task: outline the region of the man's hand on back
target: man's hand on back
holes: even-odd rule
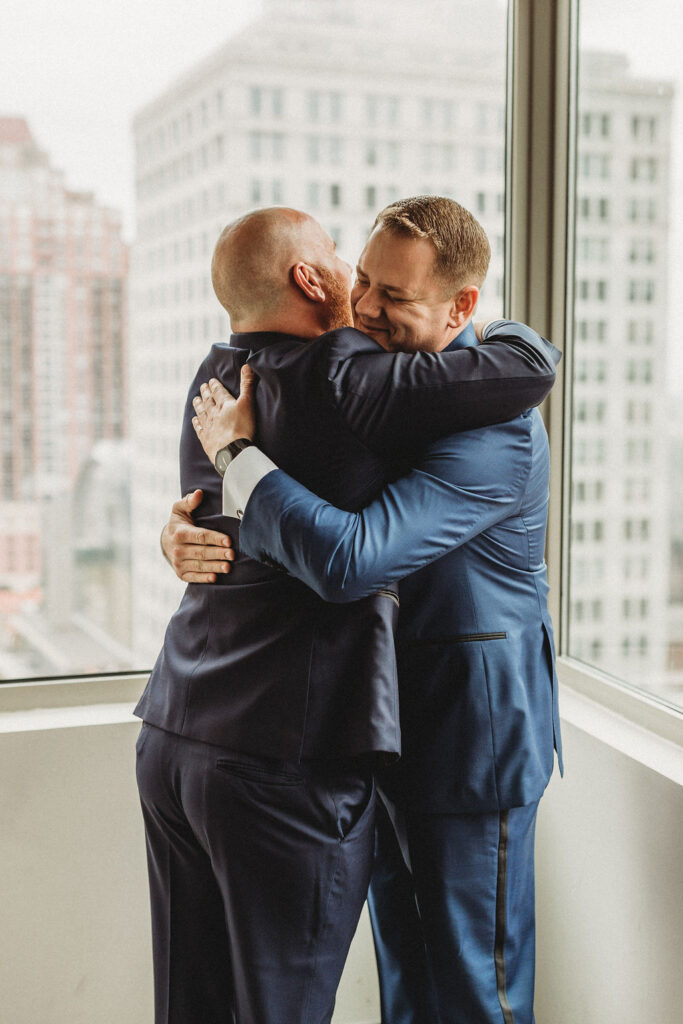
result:
[[[187,583],[208,583],[215,582],[217,574],[230,572],[230,561],[234,560],[235,554],[230,537],[219,532],[195,527],[191,514],[202,502],[203,494],[202,490],[195,490],[173,504],[171,515],[161,534],[161,545],[164,554],[179,578]]]
[[[213,465],[218,451],[233,441],[243,438],[253,440],[255,436],[255,404],[254,400],[255,376],[249,365],[244,365],[241,372],[240,395],[235,400],[217,379],[212,379],[207,383],[201,385],[201,395],[192,400],[196,414],[192,420],[192,424],[205,452]]]

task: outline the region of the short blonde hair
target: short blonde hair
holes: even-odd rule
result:
[[[404,236],[428,238],[435,247],[435,273],[448,287],[450,293],[455,294],[467,285],[472,284],[481,287],[488,271],[491,253],[489,241],[482,227],[470,212],[454,200],[439,196],[418,196],[397,201],[384,208],[377,216],[373,228],[381,227]]]

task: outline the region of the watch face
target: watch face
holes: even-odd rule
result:
[[[251,440],[244,438],[238,438],[227,445],[230,455],[233,459],[246,448],[252,446],[253,442]]]
[[[232,459],[232,457],[227,446],[217,452],[215,460],[215,468],[223,477]]]

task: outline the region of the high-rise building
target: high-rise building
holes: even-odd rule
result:
[[[683,400],[680,391],[671,397],[668,407],[668,440],[667,453],[668,511],[670,535],[668,642],[668,660],[666,678],[668,685],[664,692],[679,704],[683,690]]]
[[[663,688],[667,646],[668,554],[666,423],[667,272],[670,195],[671,117],[673,94],[670,84],[633,75],[624,56],[584,53],[581,60],[578,152],[574,382],[572,421],[572,479],[569,652],[628,681],[655,689]]]
[[[56,531],[49,515],[57,505],[67,507],[73,500],[71,491],[96,442],[105,440],[120,441],[126,433],[127,399],[126,335],[128,250],[122,239],[120,214],[99,204],[91,193],[73,191],[33,137],[24,118],[0,116],[0,516],[3,539],[0,543],[0,586],[7,592],[0,636],[0,649],[32,647],[22,641],[25,613],[41,614],[50,591],[44,578],[56,548],[68,548],[68,540]],[[64,590],[54,598],[63,608],[70,606],[72,595]],[[49,657],[34,662],[49,674],[51,665]]]

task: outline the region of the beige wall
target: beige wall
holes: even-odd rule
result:
[[[129,723],[0,733],[0,821],[0,901],[3,923],[0,932],[0,1019],[10,1024],[149,1024],[152,1019],[144,840],[133,774],[133,761],[136,727]]]
[[[130,694],[140,684],[107,682],[48,688],[0,687],[0,907],[0,963],[1,1021],[13,1024],[151,1024],[151,967],[143,834],[134,781],[134,745],[139,725],[130,718]],[[567,777],[554,779],[541,807],[538,830],[538,955],[537,1024],[676,1024],[683,1000],[679,955],[683,942],[683,813],[681,787],[569,723],[565,725]],[[334,1024],[376,1024],[379,1018],[374,962],[368,922],[363,916],[340,990]],[[118,692],[127,702],[111,701]]]
[[[680,952],[683,947],[683,787],[567,722],[563,724],[566,778],[554,777],[540,808],[537,836],[537,973],[536,1024],[673,1024],[681,1020],[683,989]]]
[[[149,921],[144,838],[134,775],[135,743],[140,723],[130,716],[130,705],[106,703],[77,707],[57,689],[55,703],[61,705],[51,712],[34,706],[49,703],[49,689],[36,701],[26,689],[0,687],[0,1014],[1,1024],[149,1024],[153,1021]],[[373,1024],[380,1019],[369,920],[364,912],[339,991],[334,1024]],[[95,701],[98,696],[89,682],[83,684]],[[24,696],[30,708],[21,711]]]

